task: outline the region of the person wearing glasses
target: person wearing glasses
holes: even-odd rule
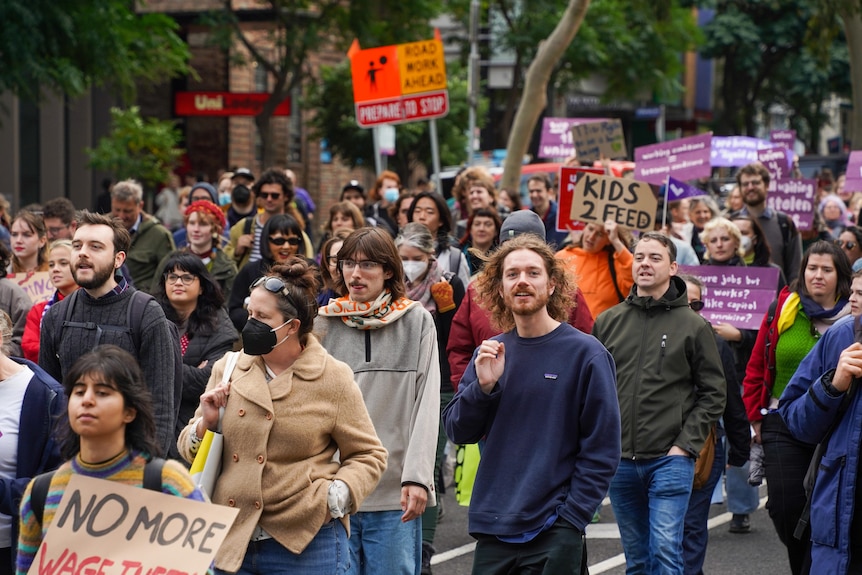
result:
[[[685,517],[683,543],[684,561],[684,573],[694,575],[702,572],[709,535],[708,522],[710,506],[713,492],[725,469],[725,464],[739,470],[748,463],[750,452],[750,436],[749,425],[741,395],[740,381],[735,365],[735,357],[732,349],[722,337],[715,333],[715,339],[725,376],[727,399],[723,415],[716,424],[715,443],[715,455],[709,478],[699,489],[693,487]],[[702,298],[706,295],[706,289],[700,279],[692,275],[681,274],[680,278],[685,282],[689,308],[698,313],[705,307]],[[725,456],[725,437],[729,448]]]
[[[387,454],[376,433],[349,366],[331,356],[312,333],[318,310],[315,298],[318,290],[316,269],[304,258],[290,257],[251,283],[247,322],[242,333],[243,348],[228,383],[222,383],[226,359],[217,361],[196,413],[177,440],[180,453],[191,462],[207,429],[216,430],[223,406],[222,428],[224,436],[222,468],[212,496],[213,503],[239,508],[239,514],[215,558],[216,573],[275,575],[294,573],[320,575],[346,572],[350,563],[347,538],[348,516],[355,514],[377,484],[386,466]]]
[[[238,336],[224,306],[224,297],[217,281],[209,272],[199,256],[185,251],[176,251],[169,255],[162,268],[155,297],[162,307],[166,317],[177,326],[182,357],[182,394],[177,422],[177,436],[187,424],[199,403],[200,396],[204,391],[214,363],[233,348]]]
[[[304,246],[300,253],[307,257],[312,253],[311,243],[303,231],[302,216],[293,204],[293,189],[290,182],[281,170],[270,169],[264,172],[254,185],[253,192],[261,210],[250,215],[231,226],[230,240],[224,251],[233,258],[240,271],[247,263],[260,260],[263,256],[263,228],[272,216],[289,213],[300,226],[300,236]]]
[[[802,241],[799,231],[788,214],[769,208],[766,204],[767,191],[770,179],[769,173],[763,164],[757,162],[741,167],[736,176],[737,183],[742,193],[744,207],[731,215],[746,214],[758,219],[764,231],[771,253],[772,261],[781,267],[789,283],[796,279],[802,257]]]
[[[847,256],[855,272],[859,269],[862,264],[859,260],[862,259],[862,227],[854,225],[850,225],[843,230],[838,237],[836,244],[840,246]]]
[[[289,258],[299,254],[303,241],[301,226],[295,218],[284,214],[276,214],[267,220],[263,227],[261,237],[261,259],[250,262],[241,268],[235,279],[228,304],[228,310],[232,321],[237,330],[241,332],[248,318],[248,314],[245,308],[250,291],[250,287],[253,281],[265,273],[271,266],[285,262]],[[317,266],[312,261],[311,266]]]
[[[193,254],[200,259],[214,280],[219,284],[225,301],[229,300],[230,295],[237,273],[237,269],[233,259],[226,254],[222,248],[223,241],[222,236],[226,223],[226,219],[221,209],[210,201],[193,201],[186,209],[184,213],[184,229],[186,242],[184,246],[177,246],[180,250]],[[154,285],[159,283],[168,258],[173,257],[172,253],[165,256],[160,263],[153,281]],[[157,289],[157,294],[163,290]]]
[[[764,317],[743,380],[743,396],[748,417],[754,430],[754,442],[762,445],[764,456],[764,470],[768,491],[767,509],[780,539],[786,547],[792,573],[796,575],[804,572],[809,562],[809,530],[800,541],[793,536],[806,500],[803,481],[816,445],[797,440],[790,432],[778,410],[779,398],[806,355],[827,330],[852,310],[848,300],[851,284],[851,267],[843,250],[832,242],[818,241],[806,250],[796,281],[781,291],[776,302]]]
[[[406,298],[403,263],[391,236],[381,228],[362,228],[348,236],[338,254],[340,275],[337,291],[347,294],[320,308],[315,327],[323,345],[331,354],[352,368],[375,428],[390,455],[387,468],[377,488],[350,519],[350,575],[414,575],[420,573],[422,552],[422,530],[421,517],[427,506],[436,506],[434,472],[440,413],[440,369],[436,329],[433,317],[421,303]]]

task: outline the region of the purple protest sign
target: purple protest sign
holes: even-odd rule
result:
[[[567,158],[576,154],[571,131],[571,127],[579,124],[607,120],[603,118],[552,118],[544,117],[539,147],[538,156],[542,158]]]
[[[846,178],[844,188],[845,191],[852,192],[862,192],[862,151],[852,151],[849,156],[846,171]]]
[[[774,147],[771,142],[753,137],[731,136],[729,137],[713,137],[711,145],[711,166],[716,167],[738,167],[757,161],[757,150]]]
[[[771,181],[766,203],[769,208],[787,213],[793,220],[799,230],[807,230],[812,229],[813,222],[814,200],[817,187],[816,179],[783,179]]]
[[[796,139],[796,130],[772,130],[770,133],[770,141],[783,146],[792,151],[794,147]]]
[[[679,266],[680,272],[696,276],[704,283],[706,289],[702,297],[704,305],[701,315],[713,324],[726,323],[741,329],[759,329],[763,318],[776,295],[779,269],[771,267],[716,266]]]
[[[770,182],[786,178],[790,176],[790,172],[792,168],[793,156],[793,152],[786,148],[781,146],[774,147],[757,151],[757,161],[761,162],[766,168],[770,175]]]
[[[707,192],[685,183],[672,177],[668,177],[667,201],[670,202],[676,201],[687,198],[706,195]]]
[[[681,180],[687,180],[711,176],[710,159],[710,144],[713,138],[711,132],[699,135],[641,147],[635,148],[635,179],[641,181],[659,185],[664,184],[670,174]]]

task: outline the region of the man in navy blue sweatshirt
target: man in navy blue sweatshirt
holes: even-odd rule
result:
[[[606,492],[620,460],[620,417],[615,388],[615,369],[612,357],[598,341],[565,323],[574,290],[571,279],[546,243],[528,233],[505,242],[493,255],[475,284],[479,303],[489,311],[492,321],[503,333],[480,344],[462,377],[458,393],[442,414],[447,434],[454,443],[474,443],[484,438],[482,457],[474,485],[469,514],[469,532],[478,540],[474,558],[473,573],[482,575],[528,571],[545,575],[581,574],[585,529]]]

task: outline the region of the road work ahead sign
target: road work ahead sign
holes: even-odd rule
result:
[[[394,124],[445,117],[448,113],[449,106],[444,54],[441,39],[436,39],[360,50],[356,41],[348,54],[351,60],[352,79],[357,123],[362,127],[370,127],[383,124]]]

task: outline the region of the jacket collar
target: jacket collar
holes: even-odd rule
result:
[[[657,300],[650,296],[637,296],[637,286],[633,284],[630,294],[626,299],[626,303],[646,309],[657,307],[671,308],[688,306],[687,292],[685,282],[677,276],[671,276],[669,289]]]

